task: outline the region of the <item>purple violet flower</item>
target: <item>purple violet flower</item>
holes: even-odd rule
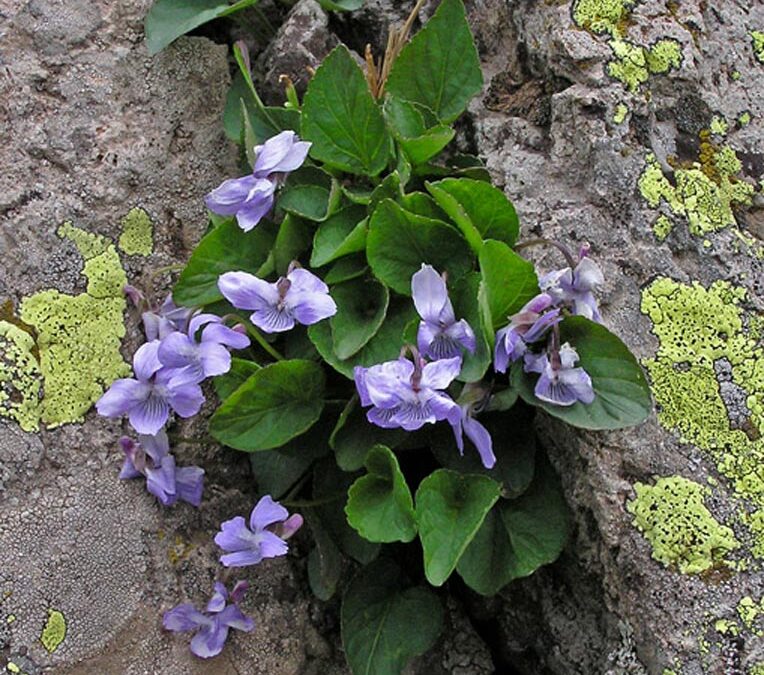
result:
[[[228,272],[221,275],[218,281],[218,287],[223,295],[238,309],[255,310],[250,319],[253,324],[267,333],[281,332],[292,329],[296,324],[311,325],[336,314],[338,308],[328,292],[328,288],[324,282],[306,269],[291,266],[286,277],[281,277],[276,283],[271,283],[245,272]]]
[[[509,364],[520,359],[526,351],[527,345],[541,340],[550,328],[561,321],[560,310],[556,308],[549,310],[553,305],[553,299],[548,293],[543,293],[536,296],[531,300],[517,313],[510,317],[510,324],[496,332],[494,363],[495,371],[505,373]]]
[[[163,368],[158,358],[159,339],[143,344],[136,352],[133,359],[133,369],[137,378],[122,378],[115,381],[96,403],[98,413],[106,417],[113,418],[127,414],[132,427],[140,434],[155,435],[165,425],[171,409],[184,418],[190,417],[196,414],[204,401],[204,397],[198,384],[186,382],[174,382],[173,377],[177,372],[173,369]]]
[[[178,331],[186,332],[188,329],[188,323],[194,311],[193,309],[184,307],[177,307],[175,304],[170,293],[157,311],[147,311],[142,314],[142,320],[147,341],[152,341],[156,339],[161,339],[173,332]]]
[[[583,316],[597,322],[601,322],[601,317],[593,291],[604,282],[604,276],[598,265],[588,257],[588,244],[580,249],[578,264],[572,269],[568,267],[548,273],[539,279],[540,288],[553,298],[555,305],[570,305],[574,314]]]
[[[423,356],[436,360],[461,356],[460,346],[474,354],[476,346],[475,334],[465,319],[456,320],[452,304],[448,296],[445,278],[430,265],[422,264],[421,269],[413,275],[411,283],[413,300],[418,313],[422,319],[419,325],[417,337],[418,349]]]
[[[169,444],[166,434],[163,430],[155,436],[139,435],[139,444],[127,437],[122,437],[119,441],[125,455],[125,461],[119,476],[121,480],[145,476],[147,490],[156,497],[165,506],[171,506],[179,500],[187,502],[198,508],[202,500],[204,470],[199,467],[176,467],[174,458],[169,452]],[[151,465],[147,462],[147,457],[152,460]]]
[[[227,180],[206,196],[205,202],[209,210],[220,215],[235,216],[241,229],[248,231],[255,227],[263,217],[267,215],[273,207],[275,190],[285,178],[286,174],[300,167],[305,160],[311,145],[310,142],[299,141],[294,131],[286,130],[267,140],[264,144],[255,147],[256,159],[252,175]]]
[[[595,395],[590,377],[582,367],[574,367],[579,358],[577,352],[566,342],[560,347],[559,352],[550,351],[550,355],[529,353],[525,355],[524,368],[525,372],[535,372],[541,374],[535,386],[534,393],[539,399],[552,404],[562,406],[569,406],[579,401],[587,405],[594,401]]]
[[[240,581],[235,585],[229,596],[225,585],[217,581],[214,586],[214,592],[204,612],[200,612],[190,603],[181,604],[166,612],[163,618],[163,625],[165,629],[175,632],[197,631],[190,643],[190,650],[199,658],[209,658],[215,656],[221,652],[231,628],[245,632],[253,631],[255,625],[253,620],[242,613],[237,604],[248,588],[247,581]]]
[[[286,508],[274,501],[270,495],[266,495],[258,501],[251,513],[248,527],[243,517],[237,516],[221,524],[221,529],[213,540],[226,553],[220,557],[220,562],[227,567],[238,567],[256,564],[267,558],[282,556],[287,553],[288,546],[285,540],[292,536],[303,524],[303,518],[298,513],[290,516]]]
[[[482,462],[485,468],[490,469],[496,464],[496,458],[492,446],[492,439],[487,429],[473,417],[474,412],[471,405],[464,405],[459,407],[461,413],[457,423],[453,425],[454,432],[457,446],[461,454],[463,454],[464,448],[463,434],[465,434],[475,446],[480,456]]]
[[[187,333],[178,331],[168,334],[161,340],[158,350],[158,357],[163,366],[176,369],[173,381],[176,385],[180,383],[199,383],[208,377],[221,375],[229,371],[231,363],[231,357],[227,347],[238,349],[246,348],[250,343],[249,338],[237,329],[225,326],[220,318],[212,314],[197,314],[190,320]],[[196,332],[203,326],[200,343],[195,340]]]
[[[375,425],[385,428],[401,428],[411,431],[421,428],[425,424],[447,419],[452,424],[457,424],[461,416],[460,407],[443,391],[458,375],[461,369],[461,357],[455,357],[426,363],[413,349],[414,353],[414,362],[402,357],[396,360],[365,368],[358,366],[354,369],[354,377],[362,406],[373,406],[367,413],[367,419]]]

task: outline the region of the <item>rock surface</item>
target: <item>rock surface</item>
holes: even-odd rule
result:
[[[0,3],[0,126],[4,130],[0,158],[4,169],[0,178],[0,300],[11,299],[16,315],[3,310],[0,323],[5,326],[34,298],[73,321],[58,329],[40,320],[36,357],[62,360],[91,338],[114,345],[110,352],[87,353],[71,369],[128,368],[117,351],[123,334],[122,354],[127,359],[142,339],[136,312],[98,289],[99,270],[111,282],[150,286],[152,270],[185,260],[206,226],[202,194],[236,171],[236,150],[224,139],[220,117],[230,77],[226,47],[202,38],[184,38],[154,58],[147,56],[142,25],[150,0],[80,3],[32,0],[24,3]],[[68,422],[82,413],[49,410],[24,418],[41,432],[23,432],[6,414],[0,417],[0,644],[0,668],[3,672],[124,674],[163,673],[338,673],[333,648],[313,628],[311,606],[298,566],[284,559],[244,575],[253,585],[243,607],[258,623],[252,636],[233,635],[223,656],[210,663],[193,658],[184,639],[161,630],[161,612],[183,601],[205,603],[219,569],[211,539],[220,521],[250,510],[255,497],[246,458],[207,445],[179,444],[179,463],[207,466],[206,507],[198,512],[185,504],[163,510],[138,482],[118,482],[120,424],[88,414],[85,421],[44,428],[57,411]],[[125,226],[124,217],[137,206],[151,217],[153,254],[127,255],[115,247]],[[77,310],[83,301],[90,311],[115,300],[117,308],[92,336]],[[56,379],[53,364],[38,386],[50,397],[57,387],[73,385]],[[202,437],[202,430],[186,423],[178,433],[190,437]],[[167,276],[154,280],[157,299],[166,291]],[[60,225],[71,220],[70,240],[61,237]],[[41,337],[47,335],[66,352],[55,352]],[[0,362],[9,346],[0,333]],[[8,412],[9,403],[0,395],[0,409]],[[100,235],[88,240],[80,231]]]
[[[561,560],[488,602],[468,596],[449,606],[449,631],[434,652],[412,663],[411,672],[469,675],[493,672],[546,673],[759,674],[764,671],[764,346],[764,198],[760,193],[764,159],[764,61],[753,35],[764,28],[764,5],[738,2],[593,0],[468,1],[487,83],[459,137],[465,148],[478,152],[517,207],[524,235],[559,238],[573,245],[588,241],[608,280],[601,294],[604,320],[644,360],[659,412],[638,429],[606,434],[576,432],[548,419],[539,419],[538,432],[562,478],[576,527]],[[181,601],[204,602],[218,570],[210,537],[221,520],[248,510],[254,498],[245,458],[202,443],[179,444],[179,457],[208,468],[206,509],[160,509],[138,484],[118,482],[117,423],[83,415],[93,396],[76,385],[77,368],[127,368],[115,350],[129,356],[141,339],[137,318],[126,310],[110,289],[122,279],[146,286],[154,268],[183,261],[205,227],[200,195],[236,170],[234,149],[224,140],[219,120],[229,76],[225,48],[202,38],[185,38],[152,59],[142,45],[142,20],[149,0],[84,3],[32,0],[19,7],[0,0],[0,59],[3,65],[0,123],[9,132],[0,150],[5,170],[0,178],[0,298],[13,300],[13,317],[0,305],[0,345],[41,361],[22,390],[0,400],[0,540],[5,556],[0,571],[0,661],[27,673],[344,673],[338,648],[336,607],[325,608],[309,598],[300,554],[245,575],[254,586],[243,606],[258,622],[252,637],[234,636],[223,656],[208,664],[191,658],[185,641],[161,632],[160,612]],[[356,15],[328,18],[313,0],[300,0],[257,65],[278,104],[277,75],[288,72],[296,82],[341,39],[360,52],[367,41],[380,50],[384,26],[409,10],[387,0],[372,0]],[[129,210],[143,208],[153,223],[153,254],[127,255],[115,249]],[[92,328],[105,348],[79,364],[78,306],[83,301],[112,304]],[[63,386],[82,398],[81,410],[38,409],[37,392]],[[12,330],[19,315],[50,340],[31,348]],[[178,429],[186,439],[203,435],[194,422]],[[92,239],[60,226],[67,221],[102,238]],[[539,254],[542,267],[560,266],[553,254]],[[55,307],[50,320],[32,309]],[[53,349],[62,343],[76,358]]]

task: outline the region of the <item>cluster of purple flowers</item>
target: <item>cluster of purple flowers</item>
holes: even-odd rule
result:
[[[519,312],[509,318],[510,323],[496,333],[494,367],[499,372],[506,372],[509,364],[522,359],[525,372],[540,374],[534,389],[535,397],[554,405],[569,406],[579,401],[585,404],[591,403],[595,397],[590,376],[583,368],[575,366],[579,359],[577,352],[567,343],[560,345],[557,326],[563,318],[563,310],[597,321],[602,320],[592,291],[604,281],[600,267],[587,257],[588,247],[582,247],[577,265],[548,273],[540,278],[541,293],[528,302]],[[535,345],[546,344],[543,352],[533,351]]]
[[[425,424],[446,420],[452,425],[459,450],[463,452],[463,433],[475,444],[483,464],[488,468],[494,467],[495,461],[490,434],[473,416],[475,408],[472,404],[460,405],[444,391],[459,374],[462,367],[462,348],[474,353],[476,346],[475,332],[464,319],[457,321],[447,290],[446,281],[432,266],[425,264],[412,276],[412,299],[421,319],[417,336],[417,348],[409,347],[413,361],[406,358],[404,352],[398,359],[366,368],[358,366],[354,370],[354,377],[361,404],[365,407],[372,406],[367,412],[367,419],[375,425],[385,428],[402,428],[409,431],[417,430]]]
[[[299,141],[294,131],[286,130],[267,140],[264,144],[255,147],[256,158],[252,174],[239,178],[227,180],[206,196],[205,201],[209,210],[219,215],[234,216],[242,230],[250,231],[272,210],[275,199],[275,192],[288,173],[300,167],[305,160],[311,146],[310,142]]]
[[[368,408],[367,419],[378,427],[414,430],[445,419],[452,425],[459,451],[463,452],[465,435],[472,441],[485,467],[492,468],[496,462],[491,436],[485,427],[474,418],[485,402],[482,396],[474,397],[477,389],[465,387],[458,401],[454,401],[445,390],[460,373],[462,366],[462,350],[474,352],[476,344],[474,332],[465,319],[457,321],[447,290],[445,277],[439,275],[431,266],[425,264],[412,278],[412,299],[421,319],[417,336],[417,349],[409,348],[412,359],[407,358],[404,351],[398,359],[369,367],[355,367],[354,377],[361,405]],[[540,280],[541,292],[509,319],[509,324],[496,333],[494,367],[497,372],[505,373],[510,363],[523,359],[525,371],[539,374],[534,393],[539,399],[555,405],[568,406],[578,401],[587,404],[595,400],[591,379],[583,368],[577,367],[578,353],[568,344],[559,345],[558,324],[562,321],[565,311],[599,321],[600,317],[593,291],[604,280],[599,267],[585,255],[589,252],[587,247],[581,249],[578,264],[544,275]]]
[[[148,490],[166,507],[180,500],[199,506],[203,488],[204,470],[198,467],[177,467],[164,428],[171,411],[184,418],[197,414],[205,399],[199,384],[207,377],[226,373],[230,368],[231,358],[228,348],[240,349],[249,346],[249,338],[238,328],[229,328],[215,315],[198,313],[176,306],[169,296],[159,309],[146,311],[142,316],[147,341],[136,352],[133,359],[134,378],[117,379],[95,405],[100,415],[113,418],[125,415],[138,435],[138,443],[125,436],[119,441],[126,458],[119,478],[126,479],[144,476]],[[139,291],[129,286],[125,291],[139,305],[145,302]]]
[[[219,559],[225,567],[240,567],[258,564],[264,559],[286,555],[288,548],[286,541],[303,525],[303,518],[297,514],[290,515],[283,506],[267,495],[260,499],[251,513],[248,526],[243,517],[238,516],[221,524],[221,529],[213,540],[225,552]],[[188,603],[181,604],[166,612],[163,618],[163,625],[168,630],[176,632],[196,632],[190,643],[191,652],[202,658],[209,658],[221,653],[230,628],[248,632],[254,628],[254,621],[242,613],[237,604],[248,587],[247,581],[239,581],[229,595],[223,583],[216,582],[213,594],[203,613]]]

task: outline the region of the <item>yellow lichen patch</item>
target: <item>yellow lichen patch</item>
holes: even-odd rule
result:
[[[59,228],[59,234],[75,244],[84,259],[83,275],[88,279],[86,292],[78,295],[68,295],[54,289],[44,290],[22,300],[20,307],[20,318],[36,330],[39,355],[39,371],[42,375],[44,396],[40,405],[40,418],[45,424],[53,426],[81,420],[85,413],[114,379],[128,375],[130,370],[118,350],[125,333],[123,315],[126,305],[122,290],[127,281],[115,247],[106,238],[86,232],[68,223]]]
[[[740,632],[740,628],[736,622],[726,619],[719,619],[714,622],[714,627],[717,632],[723,635],[737,636]]]
[[[55,609],[48,609],[48,618],[40,636],[40,641],[47,651],[50,653],[54,652],[64,640],[66,636],[67,626],[63,613]]]
[[[751,31],[750,35],[752,42],[752,46],[755,56],[759,62],[764,63],[764,32],[760,31]]]
[[[737,608],[738,614],[746,629],[758,637],[764,636],[764,629],[762,629],[762,623],[759,617],[764,618],[764,597],[757,603],[754,599],[749,596],[745,596],[739,602]]]
[[[661,478],[652,486],[639,483],[635,484],[636,498],[627,504],[627,509],[634,517],[633,523],[644,535],[652,545],[653,558],[686,574],[698,574],[718,565],[726,564],[725,555],[741,546],[731,529],[719,523],[705,506],[704,497],[710,493],[709,489],[699,484],[679,476]]]
[[[148,214],[145,210],[136,207],[126,214],[121,221],[122,231],[118,242],[120,249],[129,255],[136,255],[149,256],[153,251],[153,226],[150,218]]]
[[[724,136],[727,132],[729,128],[729,124],[727,122],[723,117],[719,116],[714,116],[711,122],[709,127],[711,132],[715,134],[720,136]]]
[[[748,675],[764,675],[764,662],[762,662],[753,665],[748,671]]]
[[[572,10],[573,20],[580,27],[595,33],[607,33],[614,37],[625,32],[625,25],[631,8],[636,0],[575,0]]]
[[[646,48],[621,39],[612,39],[609,44],[613,51],[615,58],[607,64],[607,71],[610,76],[621,82],[632,92],[638,91],[641,86],[648,81],[651,74],[664,74],[673,68],[679,68],[682,59],[681,46],[675,40],[667,39],[660,40],[650,47]]]
[[[38,431],[41,408],[40,397],[41,393],[42,377],[35,353],[35,343],[32,335],[13,324],[6,321],[0,321],[0,415],[14,420],[26,431]]]
[[[749,326],[757,325],[756,317],[746,315],[740,306],[746,295],[745,290],[719,280],[707,289],[697,283],[687,285],[662,277],[643,290],[641,309],[653,322],[652,331],[660,342],[655,358],[645,360],[658,410],[658,417],[663,426],[679,434],[681,440],[697,446],[711,457],[720,473],[730,480],[737,494],[751,503],[753,510],[745,511],[741,520],[751,531],[751,554],[764,558],[764,352],[749,331]]]
[[[752,117],[749,111],[745,111],[739,115],[737,119],[738,123],[741,127],[747,126],[751,121]]]
[[[749,205],[755,190],[753,186],[737,177],[742,165],[733,149],[726,147],[720,147],[707,143],[701,146],[702,155],[700,161],[687,168],[678,166],[675,171],[675,186],[666,178],[660,165],[652,154],[646,157],[647,164],[638,182],[640,192],[651,207],[656,208],[664,202],[673,215],[686,218],[690,232],[697,236],[703,236],[707,233],[738,225],[732,209],[736,205]],[[704,147],[710,148],[704,155]]]
[[[616,124],[622,124],[626,118],[628,112],[628,108],[625,104],[621,103],[616,106],[613,116],[613,122]]]

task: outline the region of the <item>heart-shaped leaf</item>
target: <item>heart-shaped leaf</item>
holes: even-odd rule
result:
[[[421,267],[424,262],[430,264],[440,272],[448,271],[449,279],[457,280],[471,268],[473,259],[468,246],[457,230],[441,221],[430,219],[407,212],[391,199],[385,199],[378,205],[370,219],[367,241],[367,257],[373,272],[378,279],[400,294],[411,295],[411,278]]]
[[[386,287],[373,280],[361,278],[332,286],[331,295],[337,305],[337,312],[329,321],[332,333],[333,350],[339,360],[346,360],[362,349],[378,331],[385,318],[389,302],[389,293]]]
[[[526,402],[542,408],[549,414],[577,427],[589,429],[617,429],[639,424],[649,416],[653,406],[649,387],[641,367],[624,343],[603,326],[580,316],[570,316],[560,324],[561,341],[570,343],[580,357],[579,364],[590,376],[595,395],[594,401],[587,405],[577,402],[571,406],[558,406],[539,400],[533,393],[536,377],[523,372],[521,361],[512,367],[512,382]]]
[[[373,98],[363,73],[344,46],[340,45],[327,56],[309,83],[303,102],[301,124],[303,139],[313,143],[310,153],[311,157],[343,171],[369,176],[376,176],[384,169],[390,156],[390,141],[379,106]]]
[[[535,478],[529,489],[521,497],[508,501],[503,500],[493,508],[456,566],[458,573],[473,590],[488,596],[496,594],[502,587],[514,579],[528,576],[541,566],[553,562],[563,550],[569,531],[569,515],[557,478],[547,460],[540,461]]]
[[[445,123],[453,121],[464,111],[471,98],[481,91],[483,81],[479,59],[461,0],[443,0],[433,16],[403,49],[395,61],[386,84],[386,91],[402,99],[422,104],[430,109]]]
[[[353,205],[336,212],[320,225],[315,234],[310,263],[312,267],[320,267],[344,256],[365,250],[367,230],[366,210],[363,206]]]
[[[343,599],[341,614],[342,641],[347,660],[354,675],[399,675],[410,659],[427,651],[437,640],[442,628],[443,612],[441,602],[431,590],[423,586],[411,586],[396,563],[386,559],[377,561],[363,570],[354,578]]]
[[[500,495],[500,484],[486,476],[471,474],[463,474],[444,469],[438,469],[422,481],[416,493],[416,518],[424,554],[425,575],[432,585],[439,586],[445,582],[456,567],[460,558],[480,527],[486,515]]]
[[[240,0],[232,5],[224,0],[155,0],[145,19],[145,32],[149,54],[156,54],[176,39],[197,27],[214,19],[225,16],[255,4],[259,0]]]
[[[409,542],[416,536],[416,524],[412,496],[396,457],[389,448],[378,444],[370,450],[365,459],[365,463],[368,473],[355,481],[348,492],[348,500],[345,509],[349,524],[353,527],[366,539],[373,542],[387,543],[396,541]]]
[[[236,449],[248,451],[266,450],[279,447],[311,427],[320,417],[323,406],[324,373],[320,366],[314,362],[302,360],[290,360],[277,362],[258,370],[221,405],[210,420],[210,433],[223,444]]]
[[[426,183],[427,188],[438,204],[459,227],[475,252],[479,254],[483,245],[483,240],[491,239],[503,242],[509,246],[513,246],[519,233],[519,223],[514,207],[503,192],[488,182],[466,178],[448,178],[434,183]]]
[[[209,304],[224,298],[217,286],[219,275],[229,271],[243,271],[255,273],[266,260],[275,241],[276,229],[272,223],[263,220],[253,231],[244,233],[233,218],[224,221],[205,236],[196,247],[173,290],[173,298],[176,303],[187,306],[199,306]]]
[[[483,243],[479,256],[481,274],[480,301],[486,327],[492,340],[497,329],[507,325],[509,316],[517,312],[539,292],[537,277],[532,263],[521,257],[502,241],[489,240]]]

